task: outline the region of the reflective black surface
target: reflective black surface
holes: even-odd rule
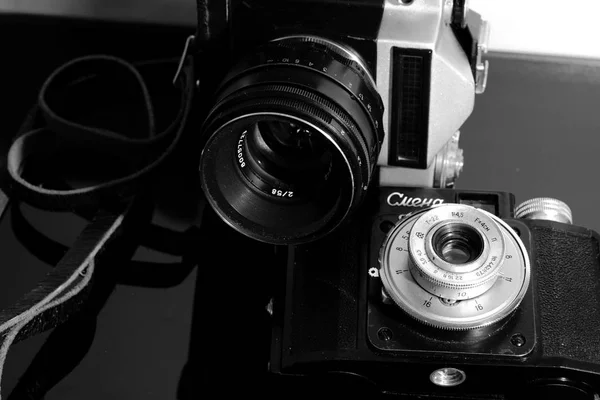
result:
[[[571,206],[576,224],[600,230],[600,214],[596,203],[600,192],[596,184],[600,149],[598,101],[600,97],[600,63],[569,60],[540,60],[491,56],[487,92],[476,98],[475,111],[461,131],[461,144],[465,152],[465,168],[457,184],[459,189],[504,190],[514,192],[518,202],[537,196],[556,196]],[[182,372],[190,356],[200,360],[203,353],[215,354],[220,350],[262,344],[259,330],[249,330],[250,338],[239,336],[234,325],[214,327],[203,315],[219,312],[230,313],[232,321],[251,318],[242,314],[244,307],[237,310],[220,310],[218,298],[201,306],[195,305],[194,290],[203,285],[223,287],[223,295],[236,295],[227,291],[228,272],[243,266],[243,277],[249,285],[262,285],[266,276],[249,267],[253,260],[248,253],[222,254],[199,243],[194,247],[200,266],[188,275],[184,269],[176,269],[181,257],[141,248],[136,259],[158,263],[154,269],[161,278],[160,269],[182,271],[179,279],[172,278],[169,285],[149,284],[137,285],[136,275],[147,275],[149,270],[130,276],[129,284],[119,284],[99,315],[95,338],[81,364],[48,395],[45,399],[176,399]],[[35,18],[1,16],[0,33],[6,38],[0,76],[6,108],[1,121],[3,149],[10,132],[14,131],[35,97],[36,89],[52,68],[74,56],[94,52],[104,52],[136,59],[178,55],[187,32],[159,27],[128,27],[109,24],[70,23],[57,24]],[[2,265],[0,269],[0,306],[6,306],[35,285],[49,267],[16,239],[8,217],[0,225]],[[161,207],[154,221],[182,232],[200,218],[199,194],[193,177],[172,170],[156,184],[156,198]],[[78,217],[40,212],[23,205],[23,212],[34,227],[55,241],[67,245],[73,241],[85,222]],[[16,345],[9,355],[3,379],[3,395],[9,393],[48,335],[44,334]],[[233,386],[243,380],[236,367],[256,365],[248,358],[241,357],[203,368],[220,368]],[[182,392],[193,393],[203,381],[192,377]],[[256,299],[256,322],[261,321],[264,298]],[[200,338],[190,347],[192,320]]]

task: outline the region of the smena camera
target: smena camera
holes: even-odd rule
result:
[[[336,393],[439,398],[515,398],[548,394],[567,398],[595,398],[600,391],[600,272],[598,268],[598,234],[573,225],[569,207],[555,199],[534,199],[516,207],[511,193],[451,190],[463,164],[457,131],[472,112],[475,94],[485,91],[488,64],[481,58],[486,49],[487,24],[461,0],[344,0],[214,1],[198,0],[199,19],[197,41],[202,51],[199,72],[202,90],[213,90],[214,96],[206,100],[200,175],[205,196],[219,218],[253,244],[246,250],[232,242],[225,246],[247,256],[266,245],[277,245],[268,305],[271,340],[263,365],[272,382],[285,382],[294,393]],[[232,264],[229,292],[238,308],[240,296],[258,290],[251,279],[238,277],[250,268]],[[232,311],[231,320],[245,317]]]

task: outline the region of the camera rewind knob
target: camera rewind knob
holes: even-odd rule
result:
[[[534,219],[548,220],[558,222],[572,224],[573,222],[572,213],[570,207],[565,203],[557,199],[551,198],[541,197],[528,200],[518,205],[515,209],[515,218]]]

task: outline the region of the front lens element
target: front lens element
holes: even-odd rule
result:
[[[236,154],[237,159],[243,158],[244,162],[238,162],[238,166],[246,178],[250,182],[259,190],[265,193],[287,199],[309,198],[312,192],[324,190],[325,185],[339,178],[341,168],[345,168],[335,155],[336,151],[332,144],[317,131],[298,122],[284,119],[265,119],[248,128],[247,133],[242,133]]]

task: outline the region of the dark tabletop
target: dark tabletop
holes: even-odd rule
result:
[[[461,131],[461,142],[465,156],[465,166],[457,187],[463,189],[501,190],[513,192],[519,202],[532,197],[547,196],[556,197],[570,204],[577,224],[600,230],[600,213],[596,207],[600,191],[595,185],[600,149],[600,61],[522,57],[491,54],[487,92],[476,98],[475,110]],[[151,288],[119,284],[99,316],[95,339],[87,355],[71,374],[52,390],[46,399],[175,399],[183,368],[188,360],[197,271],[193,270],[181,283],[169,288]],[[84,21],[58,21],[44,18],[1,16],[0,33],[4,39],[1,73],[3,106],[2,126],[4,146],[35,98],[36,89],[52,69],[74,56],[99,52],[119,55],[130,60],[177,56],[188,33],[186,29],[155,26],[136,26]],[[3,266],[0,270],[0,306],[6,306],[32,287],[49,268],[16,240],[7,217],[0,225]],[[21,205],[24,214],[38,230],[64,244],[71,243],[84,223],[81,219],[63,214],[44,212]],[[198,218],[202,205],[195,204],[180,187],[160,201],[170,206],[179,201],[185,206],[167,208],[172,212],[158,212],[155,221],[179,231]],[[48,335],[45,333],[15,345],[10,352],[3,379],[3,395],[8,394]],[[210,270],[219,273],[219,258],[199,246],[203,271]],[[160,262],[178,261],[176,257],[141,248],[136,258]],[[170,176],[165,183],[166,191],[178,181]]]

